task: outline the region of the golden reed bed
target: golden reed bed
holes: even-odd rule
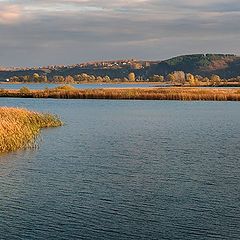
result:
[[[0,107],[0,153],[14,151],[18,149],[33,146],[35,139],[41,128],[50,127],[56,127],[62,125],[62,123],[58,117],[49,114],[45,114],[29,111],[25,109],[9,108],[4,107]]]
[[[240,101],[240,89],[218,89],[202,88],[180,87],[171,87],[159,88],[155,87],[149,88],[122,88],[100,89],[77,89],[73,87],[69,86],[56,87],[58,88],[39,90],[31,90],[27,89],[15,90],[0,90],[0,97],[14,97],[37,98],[54,98],[77,99],[121,99],[144,100],[173,100],[196,101],[200,100],[203,101]]]

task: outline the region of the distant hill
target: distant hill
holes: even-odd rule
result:
[[[60,75],[64,76],[85,73],[96,76],[105,76],[107,75],[111,78],[122,78],[127,77],[130,72],[134,72],[136,76],[145,79],[157,74],[165,76],[174,71],[183,71],[186,73],[191,73],[195,75],[207,76],[208,77],[214,74],[216,74],[223,78],[230,78],[240,76],[240,57],[232,54],[195,54],[191,55],[185,55],[176,57],[162,61],[155,61],[121,60],[87,63],[65,66],[52,66],[41,68],[20,68],[16,69],[6,68],[0,68],[0,80],[4,80],[11,77],[16,76],[32,75],[33,73],[37,73],[41,75],[46,75],[51,78],[55,75]]]
[[[235,77],[240,75],[240,57],[230,54],[196,54],[194,55],[187,55],[175,57],[161,62],[158,64],[151,67],[150,73],[153,74],[167,75],[169,73],[175,71],[183,71],[187,73],[191,73],[195,75],[200,75],[209,77],[213,74],[217,74],[223,78],[228,78]]]

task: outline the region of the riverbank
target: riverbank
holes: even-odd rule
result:
[[[59,118],[53,115],[34,112],[23,109],[12,108],[0,107],[0,153],[14,151],[21,148],[29,147],[34,145],[34,141],[36,138],[41,128],[53,127],[57,127],[63,125]]]
[[[0,90],[0,97],[6,97],[29,98],[45,98],[78,99],[108,99],[147,100],[172,100],[195,101],[240,101],[240,89],[207,89],[203,88],[183,87],[167,87],[159,88],[155,87],[149,88],[123,88],[81,89],[77,89],[73,87],[69,86],[62,86],[55,88],[51,89],[39,90],[31,90],[26,88],[18,90]]]

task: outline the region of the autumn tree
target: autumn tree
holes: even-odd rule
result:
[[[186,78],[190,85],[191,86],[195,86],[199,85],[199,82],[198,77],[193,75],[194,74],[189,73],[187,75],[186,73]]]
[[[34,81],[37,82],[38,82],[39,77],[40,77],[38,73],[34,73],[33,76]]]
[[[71,76],[69,75],[65,77],[65,81],[63,82],[70,83],[74,83],[74,78]]]
[[[211,85],[219,85],[221,82],[221,78],[217,75],[212,75],[210,79]]]
[[[175,71],[171,74],[173,74],[175,78],[175,82],[179,83],[184,84],[186,80],[186,76],[184,72],[182,71]]]
[[[175,76],[171,73],[166,76],[167,81],[171,82],[175,82],[176,80]]]
[[[148,79],[152,82],[160,82],[164,81],[164,77],[160,75],[154,75]]]
[[[103,82],[103,78],[100,76],[99,75],[96,79],[97,82]]]
[[[106,82],[110,82],[111,81],[110,77],[106,75],[106,76],[103,77],[103,81]]]
[[[63,76],[54,76],[53,79],[54,82],[64,82],[64,80],[65,80]]]
[[[135,81],[135,74],[132,72],[128,74],[128,80],[132,82]]]
[[[18,76],[12,76],[14,77],[10,77],[9,81],[12,82],[20,82],[20,80]]]

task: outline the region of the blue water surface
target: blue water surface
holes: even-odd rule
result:
[[[240,104],[236,102],[201,102],[85,100],[24,99],[0,98],[0,106],[22,107],[34,110],[58,114],[65,123],[63,127],[43,130],[36,149],[19,151],[0,156],[0,239],[97,239],[187,239],[214,239],[229,240],[240,239],[240,145]]]

